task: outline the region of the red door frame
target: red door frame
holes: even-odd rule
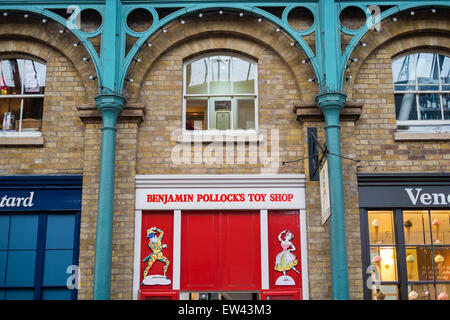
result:
[[[260,296],[261,300],[302,300],[302,293],[301,289],[273,289],[271,290],[262,290]]]
[[[269,246],[269,289],[261,290],[261,249],[260,210],[239,210],[227,211],[220,210],[216,211],[183,211],[181,224],[182,228],[181,237],[181,259],[180,290],[172,290],[168,286],[141,287],[139,294],[140,299],[179,299],[180,291],[259,291],[261,300],[266,300],[276,296],[297,299],[302,299],[301,277],[296,278],[296,287],[286,287],[274,286],[274,276],[279,272],[273,270],[274,257],[280,250],[277,235],[280,230],[288,225],[290,229],[295,230],[296,244],[296,254],[299,261],[298,267],[301,271],[300,228],[300,215],[298,210],[268,210]],[[200,269],[196,271],[202,277],[210,275],[211,285],[197,284],[186,286],[187,280],[186,275],[190,273],[183,269],[183,248],[191,242],[186,240],[188,235],[194,233],[200,243],[200,253],[205,243],[203,238],[204,230],[209,225],[210,246],[211,260],[206,259],[205,263],[213,266],[206,271]],[[169,242],[170,246],[165,250],[171,262],[173,258],[173,211],[143,211],[143,214],[150,213],[152,220],[165,226],[165,242]],[[239,271],[246,271],[253,276],[253,284],[247,286],[240,284],[233,286],[233,281],[243,279],[239,275]],[[148,251],[146,248],[145,229],[150,227],[143,216],[142,229],[141,255]],[[195,215],[203,221],[197,221],[198,225],[189,231],[189,215]],[[172,268],[169,268],[169,276],[173,279]],[[292,215],[298,219],[289,220],[289,215]],[[240,250],[249,247],[253,249],[250,251]],[[142,264],[141,269],[141,278],[144,266]],[[242,245],[246,241],[251,245]],[[288,271],[294,276],[293,271]],[[252,266],[246,270],[248,265]]]

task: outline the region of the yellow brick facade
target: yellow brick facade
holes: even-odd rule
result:
[[[173,131],[182,128],[182,103],[183,61],[198,54],[214,51],[228,51],[248,55],[258,62],[259,127],[279,130],[279,173],[305,173],[307,178],[306,189],[310,299],[331,299],[331,283],[328,227],[321,224],[319,183],[308,179],[308,159],[282,166],[281,161],[299,159],[307,156],[307,127],[317,127],[320,139],[324,141],[323,122],[297,122],[292,109],[296,101],[312,102],[318,91],[315,83],[307,81],[314,76],[310,65],[300,63],[304,56],[299,48],[290,46],[290,41],[275,31],[273,26],[258,23],[254,20],[208,18],[199,23],[187,19],[185,25],[176,24],[167,34],[152,41],[153,46],[143,48],[139,55],[142,62],[131,65],[129,75],[135,82],[126,84],[124,93],[128,104],[143,108],[146,113],[142,120],[119,120],[117,135],[114,225],[111,299],[131,299],[134,251],[134,211],[135,193],[134,178],[136,174],[244,174],[261,172],[261,164],[174,164],[171,160],[171,151],[176,144],[172,136]],[[351,299],[361,299],[364,282],[362,269],[357,178],[357,172],[450,172],[449,141],[394,141],[396,126],[391,64],[392,58],[406,51],[429,47],[450,52],[450,37],[443,32],[450,30],[450,21],[443,16],[430,17],[418,15],[414,21],[401,19],[397,23],[384,25],[381,33],[370,32],[365,41],[368,47],[356,49],[354,56],[359,60],[351,68],[352,79],[344,85],[348,101],[363,103],[362,113],[359,121],[341,121],[342,155],[362,160],[360,163],[343,159],[349,277]],[[94,73],[92,65],[81,58],[86,54],[82,48],[73,46],[75,38],[67,34],[59,35],[55,25],[3,20],[0,24],[0,53],[19,52],[45,60],[47,65],[47,80],[42,132],[44,137],[43,147],[1,147],[0,175],[37,174],[83,174],[83,186],[80,243],[80,280],[79,299],[92,299],[92,288],[95,247],[99,163],[101,139],[101,125],[98,120],[82,121],[79,114],[79,106],[95,106],[96,83],[87,78]],[[313,44],[313,37],[308,37],[309,44]]]

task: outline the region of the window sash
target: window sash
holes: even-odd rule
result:
[[[362,249],[363,269],[364,299],[371,299],[373,286],[388,285],[397,285],[399,290],[399,299],[404,300],[408,300],[408,287],[413,284],[425,284],[432,285],[434,292],[434,296],[437,297],[437,285],[450,284],[450,281],[436,279],[436,275],[433,270],[433,280],[408,280],[406,256],[406,249],[412,247],[421,247],[421,245],[417,245],[407,244],[404,230],[403,211],[411,211],[411,209],[394,209],[360,208],[360,215],[361,239]],[[372,265],[370,258],[370,249],[384,247],[384,245],[378,245],[370,244],[368,211],[388,211],[393,210],[394,226],[394,234],[396,245],[387,245],[387,246],[396,248],[397,262],[397,270],[398,274],[397,281],[371,281],[372,288],[367,287],[368,282],[367,277],[373,278],[367,272]],[[434,244],[433,240],[431,244],[423,245],[423,247],[431,247],[433,251],[440,247],[449,247],[450,243],[444,244]],[[432,209],[427,209],[430,216]],[[441,209],[445,211],[450,209]],[[433,268],[435,267],[433,260]]]
[[[443,96],[450,93],[447,89],[448,84],[444,83],[441,73],[441,63],[439,56],[447,57],[447,56],[439,53],[425,52],[417,52],[401,58],[405,58],[408,57],[413,60],[412,67],[414,68],[414,83],[397,83],[393,77],[394,95],[409,94],[414,94],[416,101],[416,109],[418,120],[397,120],[397,126],[413,126],[424,125],[428,126],[439,125],[446,125],[450,124],[450,120],[445,120],[445,113],[443,100]],[[436,63],[437,73],[437,83],[428,84],[424,83],[419,83],[419,79],[417,67],[419,55],[424,53],[433,54],[433,64]],[[433,94],[438,95],[440,105],[439,107],[441,119],[420,119],[422,113],[421,106],[419,103],[420,96],[425,94]],[[408,87],[412,90],[396,90],[397,87]],[[431,88],[436,88],[436,90],[428,90]],[[442,87],[445,86],[445,91]],[[410,62],[408,66],[411,66]],[[423,88],[427,90],[422,90]]]
[[[408,56],[413,57],[414,61],[413,65],[414,69],[414,77],[415,75],[414,83],[405,83],[407,84],[396,83],[394,79],[393,80],[394,89],[394,93],[401,93],[401,91],[397,91],[395,90],[395,86],[412,86],[416,87],[414,91],[420,91],[419,87],[430,86],[438,86],[439,88],[440,89],[436,91],[444,91],[442,89],[441,65],[441,64],[439,60],[439,55],[447,56],[439,53],[427,52],[417,52],[419,53],[415,53],[399,58],[400,59]],[[420,77],[417,76],[417,61],[416,54],[420,54],[423,53],[421,54],[428,53],[434,54],[437,58],[437,66],[438,80],[437,78],[438,83],[427,84],[425,83],[419,83],[418,80]],[[422,91],[420,92],[424,92],[426,91]]]
[[[60,212],[47,212],[31,213],[31,216],[38,216],[37,226],[36,243],[34,248],[18,250],[9,248],[10,243],[9,243],[11,228],[11,218],[9,221],[7,246],[0,251],[7,254],[11,251],[34,251],[36,255],[34,268],[34,276],[33,285],[21,286],[7,285],[6,280],[0,287],[0,300],[5,297],[7,291],[17,289],[25,290],[28,289],[34,291],[34,299],[41,299],[45,289],[67,289],[67,284],[63,285],[57,284],[45,284],[44,279],[46,269],[45,258],[47,252],[54,252],[60,250],[72,251],[71,264],[77,264],[79,257],[79,243],[80,221],[80,211],[62,211]],[[61,216],[73,216],[70,227],[74,231],[73,236],[72,247],[68,248],[61,248],[55,249],[46,247],[46,242],[48,231],[48,224],[49,218],[56,215]],[[16,216],[26,216],[26,213],[10,212],[0,213],[0,215],[13,217]],[[70,293],[71,299],[76,299],[77,293],[77,289],[73,289]],[[8,271],[5,266],[5,280]],[[68,279],[71,275],[67,274]]]
[[[1,61],[9,59],[20,59],[24,60],[24,64],[21,68],[20,65],[18,72],[23,74],[24,80],[21,76],[20,94],[12,94],[0,95],[0,99],[21,99],[20,104],[20,110],[19,115],[20,113],[19,119],[15,119],[19,121],[19,128],[14,128],[17,130],[10,132],[12,136],[18,133],[22,133],[23,120],[24,98],[35,98],[39,99],[45,97],[45,94],[39,94],[25,93],[26,76],[27,76],[25,69],[25,64],[29,61],[34,61],[23,57],[7,57],[0,60],[0,67],[1,65]],[[35,61],[45,66],[45,73],[46,71],[46,66],[44,63]],[[3,121],[3,114],[0,115],[0,120]],[[40,120],[42,121],[42,117]],[[22,68],[22,70],[19,69]]]
[[[228,53],[215,52],[215,53],[192,60],[186,61],[183,66],[183,92],[182,115],[182,130],[183,134],[189,133],[196,130],[186,130],[186,116],[187,110],[186,106],[188,98],[202,98],[208,100],[208,112],[210,109],[211,98],[223,98],[232,100],[232,109],[230,113],[231,121],[230,128],[232,129],[219,131],[238,131],[237,129],[233,129],[233,120],[236,112],[235,99],[241,97],[254,98],[255,102],[255,116],[254,114],[255,122],[255,129],[249,129],[244,131],[254,131],[259,128],[258,103],[258,74],[257,63],[241,56]],[[231,85],[231,93],[219,93],[210,94],[210,84],[212,80],[212,73],[213,59],[209,58],[214,56],[225,56],[230,57],[230,78],[231,80],[231,73],[233,69],[233,57],[249,62],[254,69],[254,93],[234,93],[234,82],[230,80]],[[208,58],[207,83],[207,94],[187,94],[187,66],[197,60],[204,59]],[[204,132],[217,130],[210,127],[210,112],[207,113],[207,123],[206,130],[200,130]]]

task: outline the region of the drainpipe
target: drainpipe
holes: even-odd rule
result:
[[[333,300],[349,300],[349,294],[347,258],[345,220],[345,212],[341,158],[336,155],[341,155],[340,142],[340,136],[339,115],[345,103],[346,95],[341,93],[326,93],[317,95],[316,100],[325,118],[325,130],[327,147],[330,154],[328,154],[328,168],[330,195],[331,211],[331,216],[329,220],[330,246],[331,267],[332,295]]]
[[[94,272],[93,297],[96,300],[106,300],[110,299],[110,294],[112,246],[114,195],[115,165],[116,125],[118,117],[123,108],[124,100],[122,96],[114,94],[101,94],[95,98],[97,106],[102,116],[102,136],[100,166],[98,200],[97,223],[96,242]]]

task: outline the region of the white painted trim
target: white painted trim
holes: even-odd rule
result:
[[[244,141],[253,142],[263,142],[265,139],[264,132],[261,130],[215,130],[212,129],[208,130],[185,130],[181,132],[181,134],[176,136],[176,142],[192,142],[196,141],[207,142],[211,142],[224,141],[222,142],[230,141],[236,143],[239,141],[238,138]]]
[[[302,294],[303,300],[309,300],[309,284],[308,261],[308,255],[307,231],[306,210],[300,210],[300,230],[301,240],[300,238],[301,244],[301,262],[302,268],[301,272],[302,276]]]
[[[304,174],[234,174],[229,175],[135,175],[136,189],[141,189],[152,188],[156,189],[167,188],[227,188],[243,188],[247,187],[254,188],[276,188],[274,187],[285,188],[292,187],[305,188],[306,179]]]
[[[0,133],[0,137],[5,138],[18,138],[37,137],[42,137],[42,132],[38,131],[23,131],[19,132],[13,131],[1,131]]]
[[[138,295],[140,275],[140,259],[141,239],[142,217],[142,210],[135,210],[134,245],[134,252],[133,275],[133,299],[136,300],[138,299]]]
[[[261,245],[260,243],[261,267],[261,286],[262,290],[269,289],[269,264],[268,231],[268,210],[260,210],[260,237]]]
[[[172,265],[173,269],[173,273],[172,286],[173,290],[180,290],[180,280],[181,258],[181,210],[174,210],[174,216],[173,239],[173,261]]]
[[[232,191],[246,188],[259,192],[269,189],[302,190],[302,205],[292,208],[282,208],[286,209],[299,210],[301,242],[302,284],[302,295],[305,300],[309,299],[308,261],[307,242],[307,232],[305,202],[305,184],[306,180],[304,174],[238,174],[234,175],[135,175],[136,194],[146,190],[163,192],[168,190],[193,191],[227,190]],[[261,256],[261,288],[265,290],[270,288],[269,281],[268,209],[263,204],[258,208],[260,212]],[[170,210],[174,210],[174,226],[173,277],[173,290],[180,290],[181,256],[181,211],[187,209],[181,204],[177,204],[178,207]],[[140,235],[140,231],[142,227],[142,210],[136,202],[135,241],[135,256],[133,286],[133,297],[137,298],[137,291],[139,287]]]
[[[272,209],[285,209],[298,210],[306,208],[305,197],[305,176],[300,174],[248,174],[246,175],[139,175],[135,176],[136,194],[135,209],[140,210],[214,210],[218,209],[227,210],[249,210]],[[239,193],[244,195],[245,201],[226,201],[228,202],[196,200],[214,192],[219,196]],[[166,202],[160,200],[148,202],[148,195],[167,196],[174,194],[187,194],[195,200],[175,202],[170,200]],[[284,194],[284,196],[293,196],[287,201],[279,201],[267,195],[263,201],[252,201],[249,195],[254,193],[275,194]]]

